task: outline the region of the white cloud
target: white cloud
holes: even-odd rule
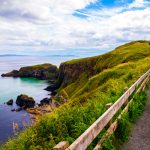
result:
[[[132,8],[137,7],[142,7],[148,3],[147,1],[141,0],[134,0],[134,2],[128,7]]]
[[[91,3],[97,2],[94,0],[30,0],[23,1],[19,0],[1,0],[0,11],[0,49],[4,48],[9,49],[13,48],[14,49],[19,47],[21,49],[41,49],[50,50],[54,49],[83,48],[88,48],[111,49],[117,45],[129,41],[133,40],[146,39],[150,39],[150,8],[148,7],[150,3],[148,1],[140,0],[135,0],[133,3],[118,7],[114,8],[102,8],[98,10],[89,10],[86,12],[81,13],[81,15],[85,15],[88,18],[81,18],[72,14],[79,10],[84,8]]]

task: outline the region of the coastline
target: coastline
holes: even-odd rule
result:
[[[18,107],[14,102],[14,105],[10,106],[9,106],[5,104],[8,100],[13,99],[15,103],[15,101],[18,95],[22,93],[33,96],[38,104],[39,103],[41,102],[39,101],[46,97],[49,97],[50,92],[43,89],[45,89],[48,85],[49,87],[49,82],[43,80],[39,80],[31,78],[10,78],[6,77],[4,78],[0,77],[1,90],[0,101],[0,123],[1,121],[0,128],[0,134],[1,132],[0,139],[0,144],[5,143],[8,139],[13,137],[15,136],[13,132],[13,122],[18,124],[20,132],[25,129],[23,126],[22,122],[26,122],[25,124],[29,125],[33,124],[33,114],[31,114],[24,110],[17,112],[12,112],[11,110],[15,108],[16,110]],[[64,59],[62,58],[58,60],[60,61],[56,61],[56,57],[55,59],[48,57],[43,57],[39,59],[39,57],[25,56],[24,56],[22,61],[22,56],[14,56],[8,57],[10,56],[6,56],[4,57],[0,57],[0,75],[3,73],[8,72],[14,69],[18,69],[24,66],[26,66],[40,64],[47,62],[52,62],[58,66]]]

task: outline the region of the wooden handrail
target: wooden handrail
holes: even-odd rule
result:
[[[116,130],[118,126],[118,120],[121,119],[122,115],[126,112],[128,112],[129,107],[132,102],[133,102],[133,98],[130,100],[129,101],[125,107],[122,111],[120,115],[118,117],[110,126],[106,132],[97,144],[94,149],[95,150],[101,150],[103,145],[104,141],[110,137]],[[144,80],[136,92],[136,94],[137,94],[142,91],[144,86],[145,86],[148,81],[150,75],[148,75]]]
[[[97,136],[104,128],[110,121],[122,106],[125,104],[129,97],[136,89],[141,83],[143,88],[144,84],[145,83],[146,83],[145,79],[149,78],[150,74],[150,68],[146,73],[139,78],[126,92],[112,105],[108,110],[93,123],[86,131],[71,144],[66,150],[85,150],[92,142]]]

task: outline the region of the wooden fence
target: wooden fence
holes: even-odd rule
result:
[[[54,150],[85,150],[106,126],[110,125],[105,134],[101,139],[94,149],[95,150],[101,149],[102,147],[103,142],[111,135],[112,135],[117,128],[118,124],[118,119],[120,119],[123,113],[128,111],[128,107],[133,100],[132,98],[130,101],[128,99],[131,94],[136,91],[138,93],[145,88],[145,86],[149,79],[150,75],[150,68],[146,73],[139,78],[126,92],[112,105],[110,104],[107,105],[110,106],[107,111],[94,122],[83,134],[79,137],[69,146],[69,143],[66,141],[61,142],[57,144],[54,148]],[[120,114],[116,120],[112,123],[112,120],[114,116],[121,108],[121,107],[125,105],[125,107]],[[110,123],[111,121],[111,125]]]

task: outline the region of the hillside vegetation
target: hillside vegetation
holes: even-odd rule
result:
[[[22,133],[15,139],[9,140],[3,147],[3,149],[10,150],[19,149],[23,150],[44,149],[52,149],[54,145],[62,141],[66,140],[71,143],[81,134],[106,110],[105,105],[110,102],[114,102],[124,93],[125,89],[130,87],[138,78],[150,68],[150,41],[136,41],[121,46],[110,52],[103,55],[88,58],[72,60],[61,64],[59,70],[59,78],[58,82],[61,82],[61,86],[58,90],[58,94],[56,95],[54,100],[61,104],[61,106],[51,113],[41,118],[39,122],[34,126],[26,130]]]

